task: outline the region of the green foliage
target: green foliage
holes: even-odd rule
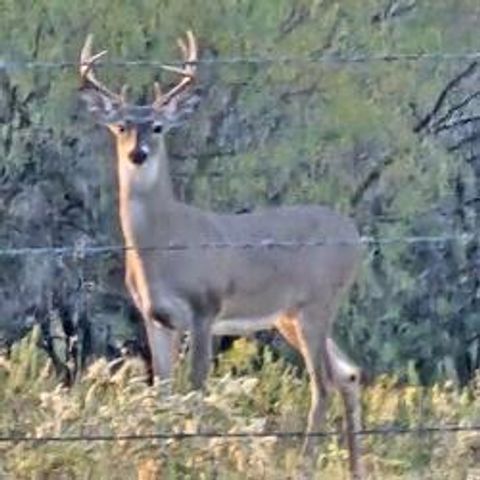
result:
[[[355,217],[363,233],[377,238],[443,234],[478,228],[478,209],[459,204],[453,190],[459,178],[474,193],[478,187],[478,169],[459,153],[449,152],[437,137],[413,131],[420,117],[431,109],[447,82],[465,66],[446,61],[398,62],[367,61],[349,64],[334,61],[336,57],[396,53],[478,51],[478,5],[474,0],[413,2],[306,0],[219,0],[215,2],[154,0],[134,2],[35,0],[0,0],[0,55],[6,60],[60,61],[75,58],[87,32],[94,32],[97,48],[109,48],[109,58],[166,61],[178,58],[174,39],[187,28],[195,30],[205,59],[236,57],[285,57],[293,61],[203,65],[199,71],[205,100],[189,128],[171,138],[172,153],[186,159],[172,164],[172,173],[187,176],[177,183],[184,199],[206,208],[231,211],[262,205],[301,203],[326,203]],[[422,381],[431,382],[445,375],[464,384],[480,362],[475,334],[479,320],[473,272],[468,273],[474,247],[421,248],[400,243],[366,247],[364,269],[351,306],[345,309],[337,331],[365,369],[374,373],[392,370],[404,378],[416,373]],[[91,239],[109,241],[115,231],[111,162],[85,122],[78,120],[75,68],[8,70],[8,82],[20,105],[12,117],[3,114],[4,99],[0,96],[0,142],[4,145],[1,168],[20,174],[35,165],[39,185],[46,181],[47,172],[57,172],[62,179],[47,195],[49,200],[77,190],[85,213],[81,222],[59,221],[59,228],[72,223],[80,226],[71,236],[60,234],[55,240],[62,243],[87,229]],[[133,98],[148,94],[153,79],[172,80],[157,68],[119,68],[104,66],[100,76],[113,85],[131,84]],[[5,210],[5,243],[11,243],[16,218]],[[109,275],[109,265],[98,263],[98,277]],[[14,180],[11,189],[14,193],[22,180]],[[471,222],[462,224],[460,210]],[[60,205],[54,212],[70,211]],[[50,225],[53,214],[41,224]],[[467,278],[461,286],[456,278]],[[320,61],[328,55],[332,62]]]
[[[396,53],[478,51],[480,47],[478,0],[412,2],[375,0],[220,0],[213,2],[182,0],[105,1],[0,0],[0,60],[52,62],[75,59],[87,32],[93,32],[99,49],[109,48],[109,59],[175,60],[178,56],[174,39],[188,27],[196,31],[204,58],[283,57],[293,61],[202,65],[199,69],[204,101],[189,127],[170,138],[173,161],[172,170],[181,197],[209,209],[231,211],[263,205],[326,203],[355,217],[363,233],[374,238],[450,234],[478,230],[480,174],[477,145],[467,145],[468,152],[446,148],[444,139],[430,132],[415,132],[414,124],[434,106],[446,84],[466,66],[452,61],[392,62],[371,61],[348,64],[334,61],[338,57]],[[416,245],[395,242],[366,246],[362,271],[350,303],[344,306],[336,333],[360,365],[373,376],[389,370],[366,389],[364,398],[366,426],[414,426],[428,422],[475,423],[479,416],[479,382],[473,371],[480,366],[478,244]],[[248,342],[239,342],[222,359],[205,396],[185,390],[185,369],[179,370],[173,395],[168,384],[145,387],[142,368],[133,361],[117,367],[102,359],[92,364],[84,378],[69,391],[59,387],[45,354],[37,348],[39,330],[13,347],[10,358],[0,358],[0,431],[14,435],[62,435],[214,430],[229,432],[303,429],[309,399],[305,375]],[[0,239],[2,245],[73,244],[84,234],[94,243],[115,244],[115,207],[109,151],[78,115],[76,69],[2,69],[0,61],[0,164],[2,195],[0,203]],[[219,439],[155,442],[0,444],[0,478],[137,478],[213,478],[267,478],[283,478],[302,472],[297,440],[268,439],[228,440]],[[477,460],[480,442],[477,434],[366,438],[366,459],[372,478],[462,479]],[[62,275],[43,275],[38,257],[20,265],[18,259],[2,259],[0,284],[2,333],[25,319],[4,306],[18,296],[18,304],[41,303],[33,292],[41,284],[49,296],[62,280],[73,291],[65,268]],[[123,313],[112,309],[101,294],[121,282],[119,259],[103,258],[85,263],[81,272],[96,285],[89,318],[108,333]],[[148,96],[154,79],[169,82],[173,78],[156,69],[103,67],[99,74],[111,85],[131,84],[133,98]],[[335,438],[323,443],[313,463],[319,478],[344,478],[346,448]],[[340,425],[341,403],[335,399],[329,412],[327,429]],[[466,95],[449,93],[446,109],[476,90],[469,84]],[[445,378],[468,386],[458,391]],[[125,328],[117,327],[112,335],[118,340]],[[456,141],[471,130],[452,134]]]

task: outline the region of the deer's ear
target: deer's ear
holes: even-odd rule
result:
[[[118,108],[118,105],[107,96],[102,94],[102,93],[92,89],[84,89],[80,91],[80,95],[86,105],[89,112],[99,121],[103,123],[107,123]]]
[[[196,91],[188,95],[182,95],[172,98],[162,109],[162,111],[167,129],[175,128],[177,126],[181,124],[194,112],[200,101],[200,96]]]

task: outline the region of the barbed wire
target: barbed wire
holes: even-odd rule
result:
[[[227,439],[250,438],[289,438],[304,437],[323,438],[346,435],[344,430],[331,430],[307,433],[303,431],[282,431],[260,432],[248,432],[244,431],[234,432],[209,431],[201,432],[156,432],[140,434],[106,434],[84,435],[50,435],[32,437],[27,435],[6,435],[0,436],[0,443],[23,442],[33,443],[50,442],[66,443],[71,442],[95,442],[104,441],[109,442],[151,440],[186,440],[199,438],[208,439],[223,438]],[[410,427],[371,428],[353,432],[356,436],[377,436],[400,435],[420,435],[442,433],[480,432],[480,425],[463,426],[459,425],[430,425],[432,426]]]
[[[471,61],[480,60],[480,51],[473,51],[469,52],[429,52],[358,54],[347,55],[335,54],[316,56],[312,55],[302,56],[289,55],[251,56],[237,56],[201,59],[194,62],[187,62],[191,64],[210,66],[228,66],[242,64],[260,65],[265,64],[290,64],[294,63],[303,64],[319,63],[336,65],[341,64],[358,64],[383,62],[387,63],[396,62],[441,61]],[[4,60],[0,59],[0,69],[15,70],[78,68],[79,62],[70,60],[47,61],[35,60]],[[185,65],[186,62],[172,61],[164,62],[156,60],[134,59],[128,60],[114,59],[110,60],[106,59],[95,66],[102,68],[107,67],[149,67],[160,68],[166,64],[177,66]]]
[[[83,245],[79,247],[75,245],[67,246],[12,247],[0,248],[0,256],[47,255],[47,254],[80,256],[130,251],[171,252],[177,252],[193,250],[206,250],[237,249],[241,250],[264,249],[271,249],[275,248],[282,249],[305,248],[364,245],[385,245],[401,243],[412,244],[438,244],[454,242],[465,243],[478,239],[480,235],[476,233],[463,233],[459,234],[432,236],[404,236],[376,238],[369,236],[362,236],[357,239],[320,239],[309,241],[278,241],[268,238],[252,242],[215,242],[183,243],[172,243],[160,246],[140,246],[113,244],[109,245]]]

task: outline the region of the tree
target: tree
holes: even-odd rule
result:
[[[381,239],[417,235],[455,235],[478,230],[478,182],[476,65],[439,56],[391,62],[377,58],[390,53],[474,51],[478,46],[478,7],[473,0],[434,2],[371,0],[365,2],[317,0],[221,0],[217,2],[150,0],[113,6],[104,0],[71,4],[58,1],[2,0],[0,51],[5,62],[20,62],[19,66],[0,69],[0,136],[3,151],[0,214],[0,239],[3,246],[99,244],[120,243],[116,221],[113,171],[103,137],[80,115],[74,68],[20,68],[23,61],[55,62],[75,58],[88,30],[95,33],[96,44],[109,48],[110,58],[158,60],[177,59],[173,40],[187,28],[192,28],[200,39],[205,64],[200,65],[202,105],[193,121],[171,137],[172,168],[178,195],[193,203],[218,210],[240,211],[261,205],[287,203],[328,203],[355,216],[363,233],[379,241],[365,247],[365,265],[353,299],[346,307],[338,331],[354,357],[369,371],[395,370],[401,376],[413,372],[426,382],[446,373],[465,382],[478,364],[478,247],[476,241],[432,244],[381,243]],[[137,334],[134,327],[117,319],[127,317],[126,297],[122,289],[121,258],[113,254],[86,258],[80,270],[77,261],[36,256],[0,257],[3,274],[0,278],[2,331],[12,340],[25,331],[30,305],[50,307],[47,300],[57,290],[73,319],[79,282],[94,286],[89,295],[88,325],[103,329],[116,349]],[[134,97],[147,97],[153,79],[169,80],[157,67],[117,68],[109,64],[100,73],[111,84],[131,83]],[[250,61],[215,63],[219,59],[239,57]],[[454,109],[470,96],[466,105]]]

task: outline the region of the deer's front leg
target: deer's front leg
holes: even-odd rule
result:
[[[135,280],[135,277],[131,269],[127,265],[125,275],[125,285],[136,307],[143,316],[144,311],[141,300],[140,294],[139,294]]]
[[[182,332],[191,329],[193,314],[189,304],[181,297],[171,293],[158,289],[156,297],[149,300],[152,302],[146,312],[146,322],[148,335],[152,357],[152,364],[154,375],[163,379],[172,377],[175,365],[180,352]]]
[[[172,378],[176,361],[180,350],[181,336],[180,332],[170,329],[158,322],[152,309],[145,308],[142,302],[142,298],[138,290],[133,272],[127,265],[127,269],[125,279],[126,286],[131,296],[136,307],[142,314],[147,335],[151,358],[151,369],[153,376],[162,379],[167,379]]]
[[[151,353],[153,374],[160,379],[168,379],[173,377],[174,369],[180,348],[180,341],[181,335],[179,331],[168,328],[162,325],[150,317],[145,319],[145,323],[147,331],[148,340]]]
[[[192,386],[195,389],[201,389],[204,385],[210,369],[212,353],[212,345],[211,322],[197,319],[192,327],[191,336],[191,367],[190,374]]]

